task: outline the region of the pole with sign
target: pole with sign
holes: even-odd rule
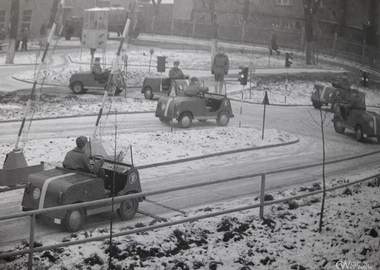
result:
[[[150,50],[150,55],[149,68],[149,72],[150,74],[151,63],[152,55],[154,54],[154,50],[152,47]]]
[[[266,107],[266,105],[269,105],[269,99],[267,93],[267,91],[265,91],[265,94],[263,102],[264,106],[263,122],[262,135],[262,140],[264,139],[264,135],[265,123]]]

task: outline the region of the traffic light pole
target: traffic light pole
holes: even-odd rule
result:
[[[244,93],[244,85],[242,86],[241,99],[240,114],[239,127],[241,127],[241,123],[242,111],[243,109],[242,108]]]

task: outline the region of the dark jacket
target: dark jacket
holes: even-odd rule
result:
[[[84,149],[77,147],[75,147],[75,148],[67,153],[63,162],[63,167],[69,169],[82,171],[83,172],[97,174],[100,168],[95,165],[91,165],[90,160],[86,155]]]
[[[172,67],[169,72],[169,77],[172,79],[185,79],[186,76],[183,74],[182,70],[176,67]]]
[[[227,55],[223,53],[219,53],[217,54],[216,54],[213,60],[212,66],[211,70],[212,74],[228,74],[229,66],[229,59]]]
[[[105,73],[102,69],[100,65],[100,64],[95,63],[92,67],[92,73],[96,75],[101,75]]]

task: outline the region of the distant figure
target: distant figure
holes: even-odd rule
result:
[[[17,32],[15,47],[16,52],[19,48],[21,40],[22,42],[22,37],[23,35],[22,30],[18,29]]]
[[[173,65],[174,66],[170,69],[169,74],[170,79],[174,80],[175,79],[186,79],[190,76],[185,76],[182,71],[179,67],[180,62],[178,61],[174,61]]]
[[[110,73],[110,71],[109,70],[103,71],[100,65],[100,57],[96,57],[93,65],[92,70],[91,70],[95,77],[95,80],[101,82],[105,82],[108,80]]]
[[[274,30],[275,29],[271,29],[271,33],[270,46],[269,51],[270,49],[270,55],[272,55],[272,50],[277,52],[277,57],[280,53],[279,48],[277,42],[277,36]]]
[[[29,30],[28,28],[25,28],[22,33],[22,49],[20,50],[24,50],[27,51],[27,48],[29,36],[30,35]]]
[[[214,79],[217,84],[215,86],[215,92],[218,93],[223,94],[223,88],[224,76],[228,74],[229,66],[229,60],[228,56],[224,53],[224,49],[220,46],[217,53],[214,58],[212,63],[211,72],[214,76]]]
[[[0,32],[0,40],[4,40],[6,38],[7,34],[6,29],[4,28],[2,28]]]

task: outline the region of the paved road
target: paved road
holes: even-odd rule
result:
[[[274,128],[300,135],[300,143],[280,148],[246,152],[227,156],[211,158],[179,165],[173,165],[141,170],[140,174],[144,191],[154,190],[177,185],[207,181],[245,174],[249,174],[322,161],[321,140],[321,130],[310,118],[319,119],[318,111],[308,107],[290,107],[268,106],[266,112],[266,128]],[[149,198],[159,204],[147,202],[141,203],[141,210],[152,212],[159,215],[170,215],[174,213],[158,205],[161,204],[182,210],[208,203],[249,195],[255,198],[259,191],[259,179],[245,179],[237,182],[162,195]],[[73,136],[79,131],[90,134],[93,130],[96,117],[79,117],[72,119],[59,119],[39,121],[37,125],[32,125],[29,135],[29,139],[36,139]],[[361,153],[367,153],[380,149],[379,144],[370,138],[364,143],[355,142],[353,133],[348,132],[342,135],[334,133],[331,122],[325,127],[326,145],[326,156],[328,160]],[[268,176],[267,190],[273,190],[312,181],[321,175],[321,168],[315,168],[273,176]],[[151,114],[135,114],[131,117],[125,118],[118,131],[126,133],[168,129]],[[29,218],[16,221],[2,222],[0,228],[0,247],[4,247],[9,242],[28,238]],[[363,170],[377,166],[378,155],[358,160],[349,161],[336,165],[328,166],[326,170],[328,178],[335,177],[342,174],[354,174],[358,171]],[[241,104],[237,102],[232,102],[236,117],[232,119],[230,125],[237,126],[241,123],[258,127],[262,127],[263,106],[243,104],[243,116],[236,114],[240,108]],[[22,190],[18,190],[5,194],[1,194],[3,203],[0,209],[0,215],[21,211],[20,207]],[[60,232],[60,228],[44,222],[37,222],[36,239],[54,239],[58,241],[69,234]],[[19,123],[3,123],[0,132],[0,140],[13,142],[14,136],[19,128]],[[91,229],[97,226],[105,226],[104,220],[108,214],[103,214],[90,218],[84,229]],[[6,92],[15,89],[24,88],[26,84],[13,83],[8,80]],[[138,221],[145,222],[147,218],[138,214],[133,223]],[[0,67],[7,76],[16,70]],[[205,124],[196,123],[193,128],[202,128]],[[65,65],[64,61],[53,61],[57,65]],[[126,222],[117,222],[117,226],[125,226]],[[56,92],[58,88],[48,88]],[[66,88],[58,90],[71,91]],[[13,233],[8,232],[17,232],[17,236]]]
[[[284,147],[241,153],[222,157],[218,157],[195,161],[184,164],[165,166],[140,170],[143,191],[149,191],[192,183],[202,182],[241,175],[245,175],[318,162],[322,160],[320,128],[310,120],[312,115],[315,119],[319,116],[319,112],[311,107],[292,107],[268,106],[266,112],[266,128],[276,128],[300,135],[300,143]],[[163,205],[185,211],[189,208],[234,198],[250,196],[256,197],[260,189],[260,179],[254,178],[207,187],[195,188],[190,190],[148,197],[157,204],[144,201],[139,209],[159,215],[167,216],[173,214],[172,210],[159,206]],[[40,120],[37,125],[32,125],[29,136],[30,139],[35,139],[73,136],[79,129],[83,132],[87,133],[92,131],[95,117],[80,117],[68,119]],[[325,127],[326,145],[326,156],[327,160],[380,150],[380,145],[372,139],[367,139],[365,143],[359,143],[354,140],[354,134],[349,132],[342,135],[334,132],[331,122]],[[267,176],[267,190],[285,189],[290,186],[310,183],[321,176],[321,167],[317,167],[273,176]],[[328,180],[343,174],[354,174],[360,171],[376,167],[380,155],[377,155],[327,166],[326,173]],[[119,132],[126,133],[140,131],[164,130],[169,128],[157,120],[153,114],[134,114],[124,120],[119,128]],[[10,241],[28,238],[28,218],[16,222],[2,222],[0,229],[1,246]],[[243,116],[237,115],[231,121],[230,125],[238,126],[240,121],[243,125],[262,126],[263,105],[243,104]],[[53,238],[59,240],[67,234],[63,233],[59,227],[43,222],[38,222],[36,230],[37,239]],[[20,211],[21,197],[21,191],[14,191],[2,196],[5,203],[0,210],[0,215]],[[20,125],[13,123],[7,123],[4,129],[0,130],[0,141],[13,139],[14,131]],[[107,214],[91,217],[86,224],[85,229],[90,229],[100,226],[106,226],[105,218]],[[148,222],[146,217],[139,215],[131,222]],[[240,103],[232,102],[234,112],[239,111]],[[194,128],[203,128],[205,124],[195,123]],[[118,226],[125,226],[126,222],[117,220]],[[17,228],[18,236],[8,234]]]

